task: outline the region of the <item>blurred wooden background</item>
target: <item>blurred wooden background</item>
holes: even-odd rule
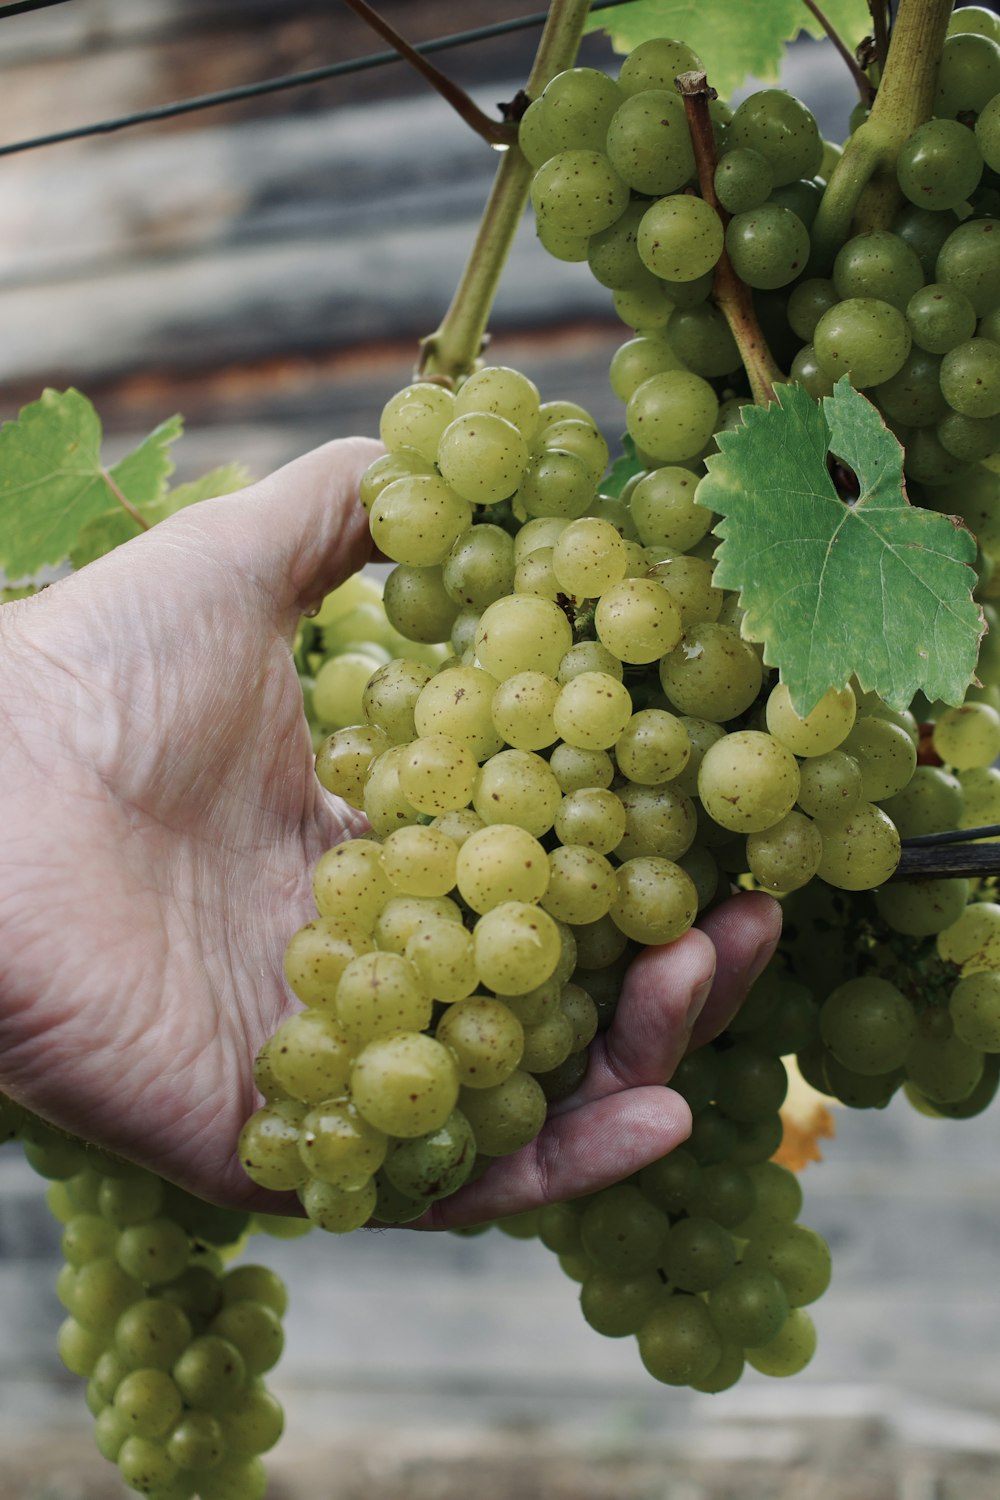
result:
[[[0,157],[0,419],[9,418],[46,385],[77,385],[97,403],[114,452],[176,410],[187,418],[188,435],[177,451],[180,478],[235,458],[258,474],[333,436],[375,429],[381,404],[409,377],[419,338],[438,324],[465,260],[497,158],[405,64],[395,64],[97,137]],[[0,146],[181,99],[381,52],[385,46],[341,0],[75,0],[0,22]],[[547,395],[583,400],[611,436],[622,430],[621,414],[607,384],[607,360],[624,335],[607,294],[582,267],[554,262],[542,252],[526,218],[496,302],[491,357],[526,369]],[[533,27],[437,54],[438,64],[493,114],[526,80],[540,28]],[[381,0],[381,11],[415,42],[539,12],[539,0],[494,0],[482,7],[451,0]],[[792,50],[787,85],[812,105],[825,132],[840,135],[853,98],[847,71],[829,67],[824,47],[805,42]],[[601,33],[584,40],[581,62],[615,69],[611,47]]]
[[[94,400],[110,432],[123,440],[180,409],[190,434],[177,451],[184,476],[236,457],[259,473],[333,435],[374,428],[382,402],[408,377],[419,337],[434,327],[450,298],[496,165],[496,157],[406,65],[396,64],[111,134],[0,157],[0,417],[10,417],[45,385],[77,385]],[[9,19],[0,26],[0,143],[9,143],[171,101],[383,51],[385,45],[337,0],[74,0],[69,4]],[[582,268],[557,265],[541,252],[526,222],[494,317],[497,356],[527,365],[546,382],[547,393],[594,400],[603,419],[616,423],[605,373],[608,354],[621,336],[607,297]],[[539,33],[534,27],[439,54],[438,63],[492,113],[524,83]],[[537,12],[530,0],[492,0],[488,8],[450,0],[384,0],[381,9],[414,41]],[[596,36],[585,43],[585,61],[608,64],[611,48]]]

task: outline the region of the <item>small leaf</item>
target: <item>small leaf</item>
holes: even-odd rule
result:
[[[248,471],[238,462],[217,467],[194,481],[187,482],[158,495],[148,503],[136,504],[144,519],[151,526],[191,504],[207,498],[230,493],[243,487],[250,481]],[[139,534],[140,530],[135,521],[118,503],[81,528],[76,544],[70,554],[70,561],[77,570]],[[151,442],[163,428],[158,428],[146,443]],[[127,498],[134,500],[133,491],[127,491]]]
[[[175,467],[169,446],[181,437],[183,430],[183,419],[178,415],[174,415],[158,425],[135,449],[109,471],[114,482],[132,504],[139,509],[157,499],[163,492],[167,482]]]
[[[163,497],[163,512],[155,518],[161,519],[201,500],[220,496],[238,491],[252,482],[252,477],[248,469],[239,461],[218,466],[196,479],[174,487]]]
[[[663,36],[687,42],[702,59],[710,84],[726,97],[750,75],[766,83],[778,79],[785,43],[804,31],[814,36],[824,35],[823,29],[801,0],[755,0],[749,4],[734,4],[732,0],[635,0],[630,4],[590,14],[585,30],[606,29],[617,52],[628,52],[645,40]],[[823,11],[849,47],[853,49],[871,28],[866,0],[825,0]]]
[[[644,465],[637,460],[635,444],[630,435],[624,434],[621,440],[623,453],[615,460],[600,486],[600,493],[605,496],[619,499],[628,481],[637,475],[644,472]]]
[[[772,1160],[794,1172],[801,1172],[810,1162],[823,1160],[818,1140],[834,1138],[837,1129],[830,1107],[839,1105],[839,1101],[819,1093],[801,1076],[795,1057],[787,1057],[784,1061],[788,1077],[788,1092],[780,1110],[783,1128],[782,1141]]]
[[[38,400],[23,408],[17,420],[6,423],[0,429],[0,564],[12,579],[23,578],[66,558],[82,524],[92,519],[108,506],[111,494],[100,463],[101,423],[91,403],[74,388],[61,392],[48,388]]]
[[[905,709],[919,689],[930,699],[960,704],[974,674],[984,617],[973,600],[975,540],[958,519],[910,506],[902,480],[902,449],[870,402],[843,377],[821,407],[799,386],[778,386],[776,405],[743,408],[743,427],[717,435],[720,453],[710,459],[697,491],[697,501],[721,515],[714,531],[724,540],[716,555],[715,584],[741,592],[744,636],[764,644],[765,662],[778,667],[798,713],[807,714],[830,687],[841,687],[854,675],[863,691],[874,691],[894,708]],[[860,496],[852,506],[839,499],[827,466],[828,451],[849,465],[860,483]]]

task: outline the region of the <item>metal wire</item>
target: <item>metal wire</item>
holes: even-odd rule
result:
[[[982,839],[993,839],[1000,838],[1000,824],[983,826],[962,830],[954,830],[908,837],[901,841],[904,847],[914,848],[937,845],[970,842]]]
[[[402,61],[398,53],[388,50],[363,57],[157,106],[141,111],[14,142],[0,146],[0,157],[74,140],[112,133],[137,125],[155,122],[214,107],[308,85]],[[548,11],[539,11],[526,16],[415,44],[415,49],[426,55],[545,24]],[[14,0],[22,9],[49,4],[66,3],[66,0]],[[596,0],[591,9],[595,11],[627,4],[632,0]]]
[[[68,3],[68,0],[10,0],[10,3],[0,4],[0,20],[15,15],[51,7],[59,4]]]

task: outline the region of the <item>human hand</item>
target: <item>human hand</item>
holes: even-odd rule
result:
[[[245,1177],[235,1154],[238,1131],[256,1103],[251,1070],[255,1051],[295,1007],[282,980],[282,952],[291,933],[312,917],[311,869],[325,848],[363,829],[363,819],[318,786],[290,646],[297,618],[371,555],[366,519],[355,497],[360,474],[379,448],[361,439],[329,444],[243,492],[195,505],[41,594],[0,611],[0,778],[4,832],[0,853],[0,1090],[59,1126],[141,1163],[209,1200],[278,1211],[292,1200],[256,1189]],[[687,1016],[692,996],[717,975],[693,1040],[714,1035],[745,993],[748,971],[774,948],[779,922],[776,904],[761,895],[728,901],[671,948],[646,952],[631,968],[614,1025],[600,1042],[578,1095],[556,1107],[540,1138],[428,1215],[428,1225],[445,1227],[518,1211],[547,1199],[589,1192],[663,1154],[687,1135],[690,1119],[684,1102],[662,1086],[693,1036]]]

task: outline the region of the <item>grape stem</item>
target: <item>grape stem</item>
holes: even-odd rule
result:
[[[875,57],[879,78],[883,74],[888,53],[890,22],[890,0],[868,0],[869,12],[872,20]]]
[[[902,199],[895,174],[895,162],[902,144],[917,126],[931,117],[936,83],[937,68],[952,9],[952,0],[900,0],[883,74],[869,118],[853,133],[832,173],[813,227],[812,274],[827,274],[840,247],[855,232],[889,227]]]
[[[868,108],[872,105],[875,95],[875,87],[832,23],[815,0],[801,0],[815,17],[844,61],[858,89],[860,99]]]
[[[755,403],[765,405],[775,400],[774,383],[786,378],[774,360],[757,318],[749,288],[736,274],[724,248],[716,267],[713,288],[713,299],[723,314],[739,350]],[[704,72],[691,71],[680,75],[675,81],[684,103],[696,161],[701,196],[717,213],[725,226],[729,217],[720,203],[714,187],[717,154],[709,102],[718,97],[716,91],[709,86]]]
[[[346,4],[397,51],[399,55],[421,74],[431,85],[482,138],[493,146],[508,145],[516,133],[516,128],[507,123],[491,119],[474,102],[465,90],[451,80],[409,43],[390,23],[363,0],[345,0]]]
[[[514,140],[504,150],[468,261],[451,303],[438,329],[422,341],[418,372],[424,378],[439,378],[449,382],[471,371],[485,344],[487,325],[503,269],[528,199],[532,168]],[[535,99],[553,76],[574,64],[589,9],[589,0],[553,0],[526,87],[528,98]]]
[[[117,502],[143,532],[150,529],[150,524],[134,506],[115,481],[107,469],[101,469],[102,476],[109,489]]]

